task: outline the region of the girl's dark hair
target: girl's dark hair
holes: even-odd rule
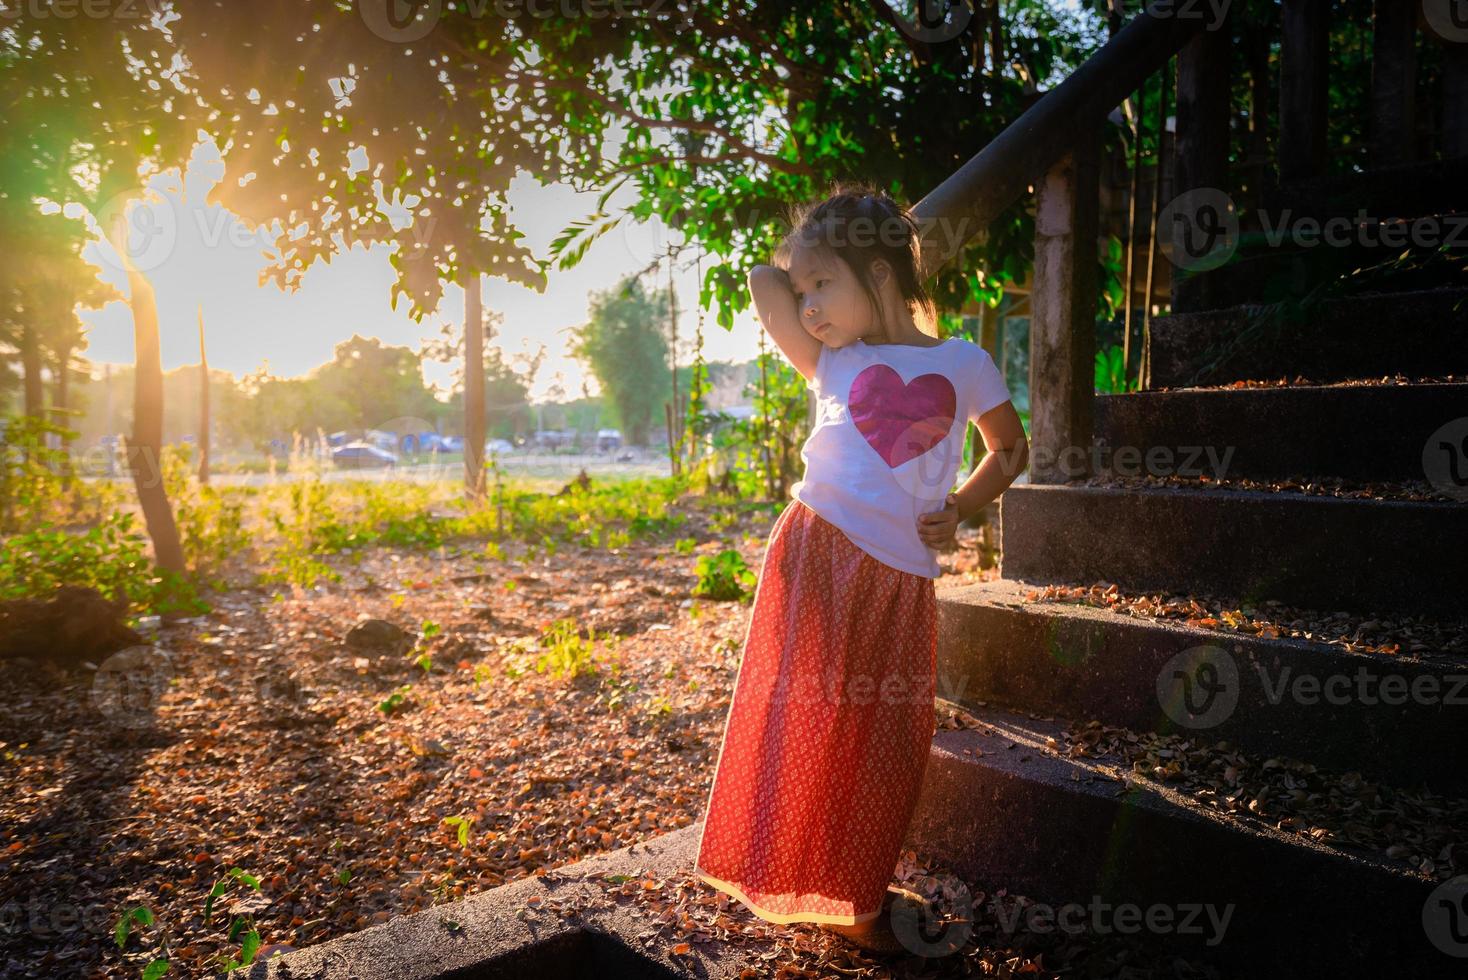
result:
[[[845,263],[852,270],[880,319],[881,306],[870,268],[872,261],[884,258],[894,271],[897,288],[921,331],[937,338],[937,317],[935,304],[918,274],[921,243],[919,227],[910,212],[873,184],[840,182],[825,200],[794,209],[789,218],[791,230],[777,247],[771,261],[787,271],[795,247],[810,249]]]

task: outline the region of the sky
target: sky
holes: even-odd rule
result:
[[[303,277],[298,291],[284,292],[272,282],[257,285],[269,242],[264,232],[251,232],[218,206],[203,204],[215,182],[230,178],[213,141],[198,143],[186,170],[155,175],[147,185],[155,191],[145,211],[130,213],[136,263],[153,285],[158,307],[163,369],[198,363],[198,307],[202,303],[210,367],[241,376],[266,366],[271,375],[297,377],[330,360],[336,344],[358,334],[417,349],[424,339],[438,339],[443,322],[462,325],[464,294],[459,286],[446,286],[438,310],[417,322],[408,315],[409,299],[400,295],[396,311],[391,307],[391,287],[397,275],[389,263],[390,245],[358,246],[326,263],[318,262]],[[513,365],[515,354],[546,346],[546,357],[529,391],[532,401],[551,398],[558,384],[567,399],[600,392],[595,378],[567,353],[570,327],[586,322],[590,292],[612,288],[621,278],[665,254],[669,230],[657,219],[639,225],[628,219],[592,244],[578,266],[568,271],[550,270],[544,293],[493,277],[483,279],[483,306],[504,316],[493,340]],[[550,242],[571,222],[594,212],[597,196],[559,184],[544,186],[523,173],[512,183],[508,196],[512,222],[527,236],[521,241],[537,255],[546,258]],[[83,355],[98,365],[133,361],[132,316],[125,303],[113,302],[96,311],[81,311],[89,345]],[[742,361],[757,355],[759,325],[751,309],[736,316],[734,330],[724,331],[710,309],[704,313],[705,359]],[[686,250],[673,277],[678,298],[680,345],[690,343],[696,326],[696,282],[691,250]],[[128,294],[112,248],[98,240],[82,256],[100,267],[99,277]],[[424,366],[426,380],[447,389],[454,368],[430,362]],[[635,202],[637,194],[626,184],[606,203],[611,215]],[[667,286],[666,262],[656,284]]]

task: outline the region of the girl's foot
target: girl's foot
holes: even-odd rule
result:
[[[905,952],[906,947],[892,930],[892,909],[895,903],[923,905],[925,900],[915,892],[896,886],[888,886],[881,912],[872,919],[860,924],[848,925],[822,924],[822,928],[843,936],[863,948],[873,952],[889,954]]]

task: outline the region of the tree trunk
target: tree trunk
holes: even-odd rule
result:
[[[58,361],[53,398],[54,407],[57,411],[57,420],[67,432],[71,432],[71,423],[65,411],[69,408],[69,386],[71,347],[64,345],[57,355]],[[60,437],[60,445],[64,455],[61,462],[63,487],[69,490],[72,484],[73,466],[70,450],[71,438],[64,432]]]
[[[69,368],[72,352],[70,348],[64,348],[57,353],[57,368],[53,398],[53,407],[64,416],[64,412],[69,406]],[[65,443],[70,439],[64,439]]]
[[[207,485],[209,481],[210,453],[210,429],[211,425],[209,375],[205,345],[204,324],[202,314],[202,303],[198,311],[199,328],[200,372],[200,418],[198,442],[199,450],[198,479],[201,484]]]
[[[135,358],[135,382],[133,432],[127,443],[127,458],[154,551],[155,562],[160,568],[179,573],[185,572],[185,563],[174,515],[162,480],[161,459],[163,416],[163,379],[156,303],[151,284],[133,267],[128,254],[128,229],[122,208],[112,229],[114,247],[126,269],[130,292],[130,305],[134,320]]]
[[[32,314],[27,310],[27,320],[22,326],[20,342],[20,351],[24,377],[24,411],[26,415],[38,418],[44,415],[44,395],[42,377],[42,360],[35,325],[29,318]]]
[[[466,492],[471,499],[480,500],[485,496],[484,454],[486,435],[484,352],[485,348],[484,323],[480,290],[482,280],[476,274],[465,287],[465,304],[464,443],[464,460]]]

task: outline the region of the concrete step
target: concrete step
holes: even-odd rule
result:
[[[1239,597],[1252,604],[1268,598],[1315,609],[1449,616],[1461,614],[1468,583],[1464,546],[1468,539],[1468,506],[1459,503],[1356,499],[1294,493],[1235,490],[1143,489],[1028,484],[1011,486],[1001,498],[1002,555],[1000,569],[1003,578],[1042,582],[1113,582],[1128,590],[1204,591]]]
[[[1468,383],[1427,384],[1313,385],[1220,389],[1188,389],[1097,395],[1094,404],[1094,438],[1102,472],[1136,476],[1151,472],[1148,454],[1166,450],[1170,475],[1188,463],[1213,479],[1324,476],[1366,481],[1399,481],[1431,479],[1423,468],[1430,437],[1446,423],[1468,415]],[[1114,454],[1124,448],[1132,455],[1118,458]]]
[[[1148,390],[1231,383],[1236,381],[1302,377],[1314,383],[1373,378],[1400,374],[1413,379],[1468,373],[1468,289],[1437,289],[1411,292],[1368,294],[1322,301],[1296,321],[1264,319],[1267,307],[1242,306],[1156,318],[1151,325],[1151,365],[1143,387]]]
[[[1347,651],[1333,644],[1217,631],[1176,622],[1152,621],[1089,605],[1031,600],[1036,588],[1024,583],[1000,580],[939,591],[938,695],[976,710],[990,704],[1087,720],[1138,731],[1188,733],[1229,742],[1254,755],[1304,757],[1319,765],[1449,795],[1468,796],[1468,742],[1461,737],[1463,716],[1468,706],[1468,658],[1440,655],[1409,657]],[[1185,698],[1212,687],[1215,695],[1197,694],[1190,710]]]
[[[1081,917],[1103,921],[1123,903],[1142,911],[1132,926],[1247,971],[1237,974],[1288,977],[1357,976],[1367,963],[1415,977],[1462,977],[1462,960],[1450,957],[1425,929],[1424,908],[1438,917],[1436,883],[1376,859],[1316,845],[1306,837],[1226,818],[1159,782],[1130,783],[1105,761],[1066,758],[1047,748],[1047,739],[1059,737],[1064,724],[991,710],[980,715],[986,729],[939,731],[905,847],[941,856],[961,877],[1055,903],[1074,902],[1077,895],[1090,896]]]
[[[641,980],[648,978],[734,978],[763,964],[755,951],[721,943],[716,949],[691,948],[686,955],[674,955],[665,930],[657,940],[638,947],[633,938],[655,933],[653,920],[630,905],[591,902],[574,917],[555,910],[552,906],[576,907],[578,899],[602,899],[606,891],[595,882],[617,874],[636,879],[649,872],[662,879],[683,873],[695,860],[702,824],[694,824],[655,839],[483,891],[461,901],[396,917],[385,923],[275,957],[228,974],[243,980],[289,980],[310,977],[322,980],[459,980],[463,978],[519,980],[528,976]]]
[[[1177,270],[1172,311],[1179,313],[1213,310],[1245,303],[1270,303],[1302,295],[1324,282],[1375,266],[1409,252],[1424,260],[1440,247],[1455,250],[1468,245],[1468,162],[1462,158],[1394,166],[1357,174],[1333,175],[1267,188],[1256,212],[1246,215],[1235,253],[1223,267],[1199,273]],[[1461,272],[1450,261],[1434,261],[1417,268],[1379,268],[1370,272],[1372,292],[1430,289],[1461,282]]]
[[[1273,217],[1288,210],[1292,216],[1306,216],[1322,219],[1339,216],[1354,217],[1363,208],[1371,218],[1405,218],[1468,211],[1468,158],[1455,158],[1377,168],[1367,172],[1324,176],[1268,187],[1261,207]]]
[[[1442,233],[1435,239],[1428,229],[1395,219],[1386,222],[1370,219],[1359,223],[1341,216],[1318,226],[1296,214],[1284,220],[1301,222],[1279,226],[1280,217],[1271,215],[1267,229],[1241,233],[1234,253],[1224,265],[1204,271],[1175,270],[1172,312],[1180,314],[1289,300],[1348,278],[1358,281],[1356,288],[1378,293],[1417,291],[1464,285],[1461,267],[1436,251],[1435,241],[1455,239],[1468,248],[1468,215],[1455,214],[1425,219]],[[1411,234],[1420,235],[1424,245],[1412,245]]]

